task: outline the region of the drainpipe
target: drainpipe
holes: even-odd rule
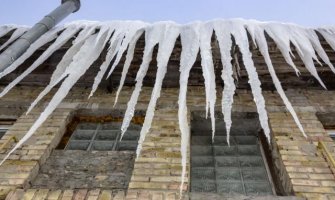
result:
[[[80,8],[80,0],[62,0],[62,4],[36,24],[28,31],[9,47],[0,55],[0,73],[8,67],[28,49],[30,45],[34,42],[41,36],[52,28],[69,15],[79,10]]]

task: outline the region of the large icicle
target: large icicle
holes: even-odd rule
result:
[[[197,24],[187,25],[181,28],[181,35],[180,33],[181,38],[182,50],[180,60],[180,87],[178,103],[179,104],[178,115],[179,126],[181,133],[181,146],[182,168],[181,183],[180,190],[180,194],[182,193],[183,187],[185,180],[187,161],[187,150],[189,142],[190,136],[190,129],[187,118],[187,106],[186,101],[188,80],[190,71],[196,60],[199,51],[200,45],[200,34],[199,36],[200,23],[195,23]]]
[[[149,25],[140,21],[137,21],[133,22],[127,22],[128,27],[127,28],[124,40],[122,41],[122,45],[118,47],[117,56],[114,62],[112,67],[107,76],[108,79],[112,73],[115,67],[119,62],[121,59],[123,54],[129,45],[129,44],[138,32],[140,30],[144,30],[142,29]]]
[[[121,59],[124,52],[126,50],[129,43],[138,30],[144,27],[144,23],[142,22],[120,22],[115,25],[112,26],[115,27],[115,31],[112,38],[110,42],[110,47],[106,57],[105,62],[101,65],[100,70],[95,78],[95,79],[90,96],[92,96],[96,90],[107,70],[107,69],[114,57],[116,59],[115,60],[107,76],[107,78],[110,76]]]
[[[306,30],[298,26],[294,25],[274,23],[267,23],[265,27],[265,31],[271,36],[279,47],[285,45],[285,48],[283,54],[286,60],[285,53],[289,52],[292,54],[290,47],[290,41],[295,46],[298,53],[306,68],[318,81],[325,89],[326,87],[321,79],[318,74],[316,68],[314,64],[314,60],[319,62],[314,50],[313,45],[310,40],[306,35]],[[289,60],[291,66],[295,66],[290,62],[293,60]]]
[[[6,156],[2,161],[0,165],[17,149],[26,141],[31,137],[34,132],[35,132],[57,107],[65,97],[68,93],[72,87],[91,65],[99,56],[104,47],[108,40],[110,34],[107,30],[104,34],[100,35],[102,38],[98,38],[96,34],[89,38],[85,43],[78,53],[74,56],[73,61],[67,70],[68,76],[64,81],[45,109],[38,118],[33,125],[25,135]],[[94,46],[97,39],[98,43]]]
[[[268,45],[266,39],[264,29],[260,25],[255,22],[255,23],[250,22],[246,24],[248,30],[255,43],[258,47],[268,67],[268,69],[276,89],[278,93],[282,99],[286,107],[292,116],[295,122],[302,133],[306,138],[307,136],[304,130],[302,125],[292,105],[286,95],[277,76],[273,65],[270,56],[268,49]]]
[[[67,70],[73,60],[73,57],[78,53],[81,48],[85,43],[85,42],[94,32],[94,30],[98,27],[94,26],[88,26],[81,31],[77,37],[73,42],[73,44],[71,47],[65,54],[53,73],[49,83],[45,88],[34,101],[31,105],[27,112],[28,113],[30,112],[33,107],[35,107],[38,102],[46,95],[50,92],[52,88],[53,88],[67,76]]]
[[[72,45],[67,51],[58,64],[56,68],[51,77],[50,82],[51,83],[55,82],[65,71],[72,61],[73,56],[78,52],[83,45],[86,39],[92,35],[97,27],[100,27],[98,26],[86,26],[78,35],[74,41],[73,41]]]
[[[66,43],[69,39],[73,37],[74,34],[78,32],[79,28],[80,27],[68,27],[70,28],[66,28],[56,40],[34,63],[19,76],[14,80],[0,93],[0,97],[2,97],[16,85],[24,78],[37,68],[39,66],[57,50]]]
[[[14,29],[15,29],[15,25],[4,25],[0,27],[0,38],[4,36]]]
[[[135,88],[130,99],[128,103],[121,129],[122,135],[121,133],[121,138],[122,138],[128,127],[131,121],[135,111],[135,107],[137,103],[139,95],[140,95],[141,89],[143,82],[143,80],[148,70],[150,62],[151,62],[154,48],[162,39],[161,38],[165,30],[164,27],[165,27],[165,23],[161,22],[160,23],[156,23],[146,28],[145,37],[145,41],[146,43],[143,56],[142,63],[138,71],[136,78],[136,83]]]
[[[249,43],[247,33],[242,20],[235,20],[231,29],[231,33],[235,39],[235,41],[241,52],[244,65],[248,74],[249,79],[249,83],[251,87],[251,89],[257,109],[259,116],[260,124],[264,131],[264,133],[270,143],[270,130],[269,128],[267,112],[265,108],[265,102],[264,98],[262,94],[261,83],[258,77],[258,75],[252,59],[252,55],[249,49]]]
[[[299,29],[305,30],[305,34],[308,39],[309,39],[312,44],[313,47],[322,60],[329,66],[331,70],[335,73],[335,69],[333,65],[329,59],[325,51],[322,46],[318,37],[315,31],[316,30],[310,29],[305,29],[301,28]],[[319,64],[321,65],[320,61]]]
[[[21,36],[27,31],[29,30],[29,28],[24,26],[25,27],[18,27],[13,33],[9,39],[10,40],[7,40],[4,44],[0,46],[0,51],[2,50],[17,39]]]
[[[129,43],[125,62],[123,68],[121,77],[119,86],[117,91],[116,94],[114,105],[115,106],[118,100],[118,98],[123,86],[130,66],[133,59],[135,50],[136,44],[139,38],[140,38],[144,31],[144,29],[139,29]]]
[[[234,81],[233,74],[233,67],[231,63],[232,59],[231,51],[232,47],[232,40],[230,31],[233,27],[232,22],[227,21],[223,23],[216,21],[214,24],[214,29],[220,48],[221,60],[223,67],[221,75],[222,79],[224,83],[224,87],[222,95],[222,111],[226,127],[227,142],[230,146],[230,131],[232,123],[231,114],[232,106],[234,98],[236,87]]]
[[[206,102],[206,118],[208,115],[208,107],[209,109],[211,118],[212,130],[212,139],[214,142],[215,130],[215,113],[216,91],[216,87],[215,76],[214,67],[211,48],[211,40],[213,32],[213,28],[211,23],[207,23],[209,24],[202,24],[201,28],[200,29],[200,45],[201,63],[203,74],[204,80],[205,80]]]
[[[8,67],[2,72],[0,74],[0,78],[4,77],[5,76],[10,73],[16,69],[37,50],[44,45],[49,42],[53,40],[59,35],[56,34],[64,28],[57,28],[50,30],[50,31],[43,35],[32,44],[31,45],[26,51],[23,55],[22,55],[16,60]]]
[[[27,112],[28,113],[32,110],[43,97],[50,92],[53,87],[54,89],[54,87],[71,73],[71,71],[74,71],[75,66],[73,65],[74,61],[74,58],[79,57],[80,57],[80,55],[83,50],[85,54],[85,45],[87,45],[87,40],[93,37],[94,36],[88,36],[90,37],[86,40],[82,42],[84,42],[80,49],[79,48],[77,52],[72,59],[72,60],[66,68],[64,68],[64,72],[61,74],[55,79],[50,81],[48,85],[39,95],[34,101],[31,105]],[[102,40],[103,34],[108,34],[110,37],[110,35],[112,31],[108,27],[105,27],[101,28],[100,32],[95,35],[95,40],[99,40],[97,41],[99,42],[95,41],[92,46],[95,46],[100,42],[101,44]],[[97,55],[90,55],[93,54],[92,52],[86,53],[92,57],[93,58],[87,58],[87,62],[89,62],[84,65],[88,68],[96,59]]]
[[[324,38],[327,42],[332,48],[334,51],[335,49],[335,27],[334,29],[328,28],[319,28],[321,29],[317,29],[317,30]]]
[[[162,32],[159,39],[159,47],[157,57],[157,70],[155,82],[151,97],[146,113],[143,125],[140,134],[137,151],[137,157],[139,156],[142,148],[142,145],[148,132],[149,132],[153,119],[157,101],[160,96],[163,80],[167,71],[167,67],[169,59],[175,45],[176,40],[179,35],[180,31],[180,27],[174,23],[166,23],[160,28]]]

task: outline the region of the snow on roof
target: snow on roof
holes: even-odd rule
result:
[[[93,95],[105,74],[111,75],[125,52],[126,56],[119,87],[116,96],[115,105],[118,101],[118,96],[123,87],[127,72],[134,55],[135,46],[141,35],[145,33],[145,45],[142,62],[137,73],[135,88],[128,104],[121,130],[124,135],[134,114],[136,104],[156,45],[159,44],[157,59],[157,72],[153,90],[141,132],[137,153],[139,155],[144,140],[151,126],[157,101],[160,95],[163,80],[167,72],[168,61],[173,50],[176,40],[180,36],[182,48],[180,63],[180,79],[179,108],[178,114],[181,133],[181,148],[183,171],[183,178],[186,172],[187,146],[190,135],[190,129],[187,122],[187,110],[186,99],[189,74],[199,52],[201,56],[201,65],[205,82],[206,100],[206,113],[211,116],[213,140],[215,136],[215,117],[216,89],[214,68],[211,45],[212,34],[214,33],[218,42],[223,66],[222,73],[222,79],[224,83],[222,102],[222,110],[227,131],[227,139],[229,143],[229,133],[231,125],[231,112],[234,94],[236,89],[233,72],[231,49],[234,44],[239,47],[244,65],[248,74],[249,82],[259,116],[260,122],[265,134],[270,142],[270,132],[265,104],[260,81],[249,48],[248,34],[263,56],[276,89],[303,135],[307,137],[296,113],[286,95],[277,76],[269,54],[266,34],[273,39],[287,63],[291,66],[298,76],[300,72],[293,62],[291,44],[295,47],[305,66],[312,76],[316,78],[325,89],[326,87],[317,72],[314,61],[325,63],[334,73],[335,70],[320,42],[317,33],[321,34],[330,46],[335,50],[335,27],[326,27],[314,29],[301,27],[297,25],[274,22],[260,22],[253,20],[234,19],[230,20],[215,20],[207,22],[196,22],[184,25],[177,24],[173,22],[159,22],[152,24],[139,21],[121,21],[101,22],[79,21],[56,27],[45,34],[30,46],[26,52],[10,66],[0,74],[0,78],[12,72],[41,47],[47,43],[55,40],[30,67],[14,80],[0,93],[0,98],[4,95],[30,73],[40,65],[58,49],[72,38],[75,37],[72,44],[56,67],[49,84],[36,99],[29,108],[28,113],[52,88],[61,83],[60,87],[38,119],[24,136],[9,153],[5,159],[26,141],[58,106],[74,85],[100,55],[104,48],[108,45],[107,55],[96,76],[90,96]],[[23,34],[28,28],[14,25],[0,26],[0,38],[11,31],[15,30],[8,41],[0,47],[0,51]]]

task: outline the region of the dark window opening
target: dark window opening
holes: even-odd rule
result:
[[[261,130],[259,124],[257,114],[249,113],[240,114],[234,117],[230,137],[230,146],[227,145],[226,136],[225,125],[222,118],[216,121],[216,134],[214,142],[212,142],[210,119],[206,119],[197,113],[192,116],[191,133],[192,131],[191,142],[191,192],[204,192],[229,194],[256,195],[271,195],[275,194],[271,176],[266,163],[266,160],[258,138],[258,132]]]
[[[10,127],[14,124],[16,120],[10,119],[0,119],[0,140],[3,137]]]
[[[318,118],[323,126],[327,134],[335,141],[335,113],[333,112],[328,113],[328,112],[326,113],[318,113],[316,114]]]

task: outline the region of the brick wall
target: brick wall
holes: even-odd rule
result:
[[[287,93],[301,120],[309,138],[305,139],[300,133],[292,118],[284,106],[280,98],[276,93],[264,92],[269,116],[269,120],[273,135],[272,144],[273,154],[276,159],[275,163],[280,173],[281,180],[284,186],[285,192],[313,199],[333,199],[335,192],[335,179],[328,162],[322,153],[317,147],[319,141],[326,141],[331,152],[335,155],[335,149],[331,140],[325,133],[323,126],[316,116],[316,112],[335,112],[335,92],[329,91],[321,91],[289,90]],[[156,110],[151,130],[144,142],[141,156],[136,160],[127,195],[127,199],[178,199],[181,169],[179,148],[180,144],[180,134],[177,115],[178,109],[177,99],[179,90],[175,89],[164,89]],[[114,94],[108,94],[100,89],[91,99],[87,100],[90,89],[74,89],[65,100],[47,121],[25,145],[12,155],[10,159],[0,168],[0,196],[4,197],[8,192],[16,188],[24,189],[29,187],[29,183],[36,175],[40,167],[48,157],[53,148],[57,145],[73,113],[78,109],[84,108],[96,110],[103,109],[110,109],[114,102]],[[17,87],[0,101],[0,109],[9,109],[6,105],[26,107],[38,93],[41,88],[34,89],[21,87]],[[0,141],[0,145],[6,142],[12,136],[19,138],[28,130],[46,103],[41,101],[38,108],[30,114],[20,116],[17,122]],[[233,108],[233,112],[257,112],[250,92],[242,90],[236,94]],[[188,93],[188,106],[190,111],[205,110],[205,96],[203,88],[191,87]],[[151,95],[151,88],[143,88],[137,107],[138,110],[145,110]],[[132,92],[132,88],[124,88],[117,105],[115,109],[124,110]],[[61,195],[65,198],[69,194],[77,194],[77,191],[61,191]],[[216,110],[221,110],[220,93],[219,95]],[[10,194],[22,194],[23,190],[16,190]],[[5,148],[0,155],[3,157],[9,148]],[[94,196],[100,196],[104,193],[100,191]],[[184,190],[188,188],[187,180]],[[50,94],[45,100],[50,99]]]

